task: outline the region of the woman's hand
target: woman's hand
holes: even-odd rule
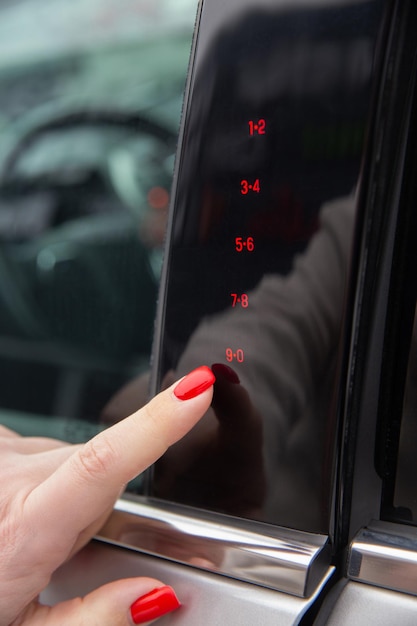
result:
[[[46,587],[53,572],[94,535],[111,511],[114,503],[127,482],[143,471],[192,428],[205,412],[211,402],[214,377],[209,368],[199,368],[157,396],[147,405],[129,417],[103,432],[84,445],[71,446],[58,441],[40,438],[24,438],[0,426],[0,447],[1,461],[0,492],[0,625],[60,626],[75,625],[121,626],[148,622],[179,606],[171,589],[163,586],[161,582],[149,579],[132,579],[114,582],[95,591],[84,598],[65,602],[51,608],[42,606],[37,601],[38,594]]]

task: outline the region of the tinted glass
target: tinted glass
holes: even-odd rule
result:
[[[414,323],[413,334],[410,345],[410,356],[408,365],[407,382],[404,397],[404,402],[400,433],[397,470],[395,478],[394,495],[389,512],[389,518],[398,521],[403,521],[416,524],[417,520],[417,486],[416,482],[417,470],[417,462],[416,447],[417,437],[416,384],[417,369],[416,356],[416,327]]]
[[[414,2],[396,4],[390,45],[387,56],[387,72],[384,98],[387,123],[379,123],[384,138],[379,151],[381,167],[376,168],[377,184],[380,188],[380,197],[375,204],[383,210],[383,228],[378,232],[377,221],[371,228],[376,237],[383,235],[378,248],[373,246],[374,251],[378,250],[378,262],[372,264],[378,276],[370,274],[371,280],[381,291],[370,289],[375,309],[375,336],[381,356],[381,367],[374,355],[368,359],[376,373],[380,366],[380,379],[374,387],[378,413],[373,460],[378,477],[382,480],[381,516],[384,520],[416,524],[417,518],[416,456],[417,434],[417,342],[417,318],[416,313],[417,291],[416,269],[417,263],[417,214],[415,209],[417,202],[417,126],[416,51],[417,7]]]
[[[166,218],[176,143],[197,2],[165,0],[80,0],[18,0],[0,3],[0,379],[0,422],[24,434],[48,435],[79,442],[103,427],[100,421],[112,396],[127,380],[148,371]]]
[[[373,78],[375,48],[383,1],[295,3],[206,0],[203,4],[177,174],[161,314],[162,340],[157,346],[158,386],[163,386],[203,362],[212,367],[217,379],[212,407],[198,427],[155,466],[152,494],[164,499],[303,529],[327,532],[331,489],[332,445],[334,430],[335,374],[355,209],[354,193],[359,173]]]

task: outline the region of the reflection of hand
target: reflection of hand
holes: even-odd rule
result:
[[[8,624],[54,626],[64,626],[78,624],[111,626],[145,622],[161,616],[161,610],[167,611],[179,607],[172,590],[158,581],[144,578],[113,582],[84,597],[51,607],[40,606],[36,598],[45,587],[55,569],[91,538],[101,525],[126,483],[151,464],[194,425],[210,404],[214,377],[208,368],[193,373],[177,385],[160,394],[145,407],[83,445],[71,446],[58,441],[40,438],[24,438],[0,426],[1,474],[0,551],[0,626]],[[189,389],[192,397],[179,399],[179,392]],[[133,604],[131,616],[127,608]],[[142,597],[152,591],[151,597]]]
[[[263,464],[262,419],[255,409],[247,392],[241,384],[235,372],[228,365],[216,364],[211,367],[216,376],[216,381],[212,406],[203,418],[183,440],[172,446],[157,464],[155,470],[155,495],[172,500],[240,516],[258,518],[266,494],[266,482]],[[169,373],[164,383],[170,382],[174,374]]]

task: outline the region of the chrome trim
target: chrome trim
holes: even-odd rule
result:
[[[54,573],[48,586],[41,594],[40,601],[47,605],[53,605],[75,597],[82,597],[102,585],[118,579],[134,577],[142,574],[161,581],[174,587],[176,593],[185,607],[154,625],[169,626],[240,626],[244,625],[257,626],[295,626],[303,623],[303,618],[325,592],[325,588],[333,572],[331,567],[313,595],[308,598],[301,598],[214,574],[172,562],[102,543],[91,542],[88,546],[65,563]],[[80,626],[77,621],[73,626]]]
[[[254,583],[301,597],[309,597],[328,573],[330,560],[326,536],[306,533],[260,523],[207,514],[199,516],[198,512],[190,509],[160,507],[140,501],[121,499],[116,503],[115,510],[97,538],[105,542],[129,548],[147,554],[163,557],[176,562],[195,566],[201,569],[219,573],[242,581]]]
[[[364,582],[389,589],[417,595],[417,529],[409,526],[383,522],[373,522],[370,526],[360,531],[351,545],[348,566],[348,576],[353,580]]]

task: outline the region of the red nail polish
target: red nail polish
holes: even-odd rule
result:
[[[215,377],[211,369],[206,366],[201,366],[191,372],[177,384],[174,390],[174,394],[178,399],[183,400],[191,399],[199,395],[212,386],[215,381]]]
[[[152,620],[157,619],[170,612],[180,607],[181,605],[172,588],[168,586],[163,586],[152,591],[136,600],[132,605],[130,609],[133,622],[136,624],[142,624]]]

